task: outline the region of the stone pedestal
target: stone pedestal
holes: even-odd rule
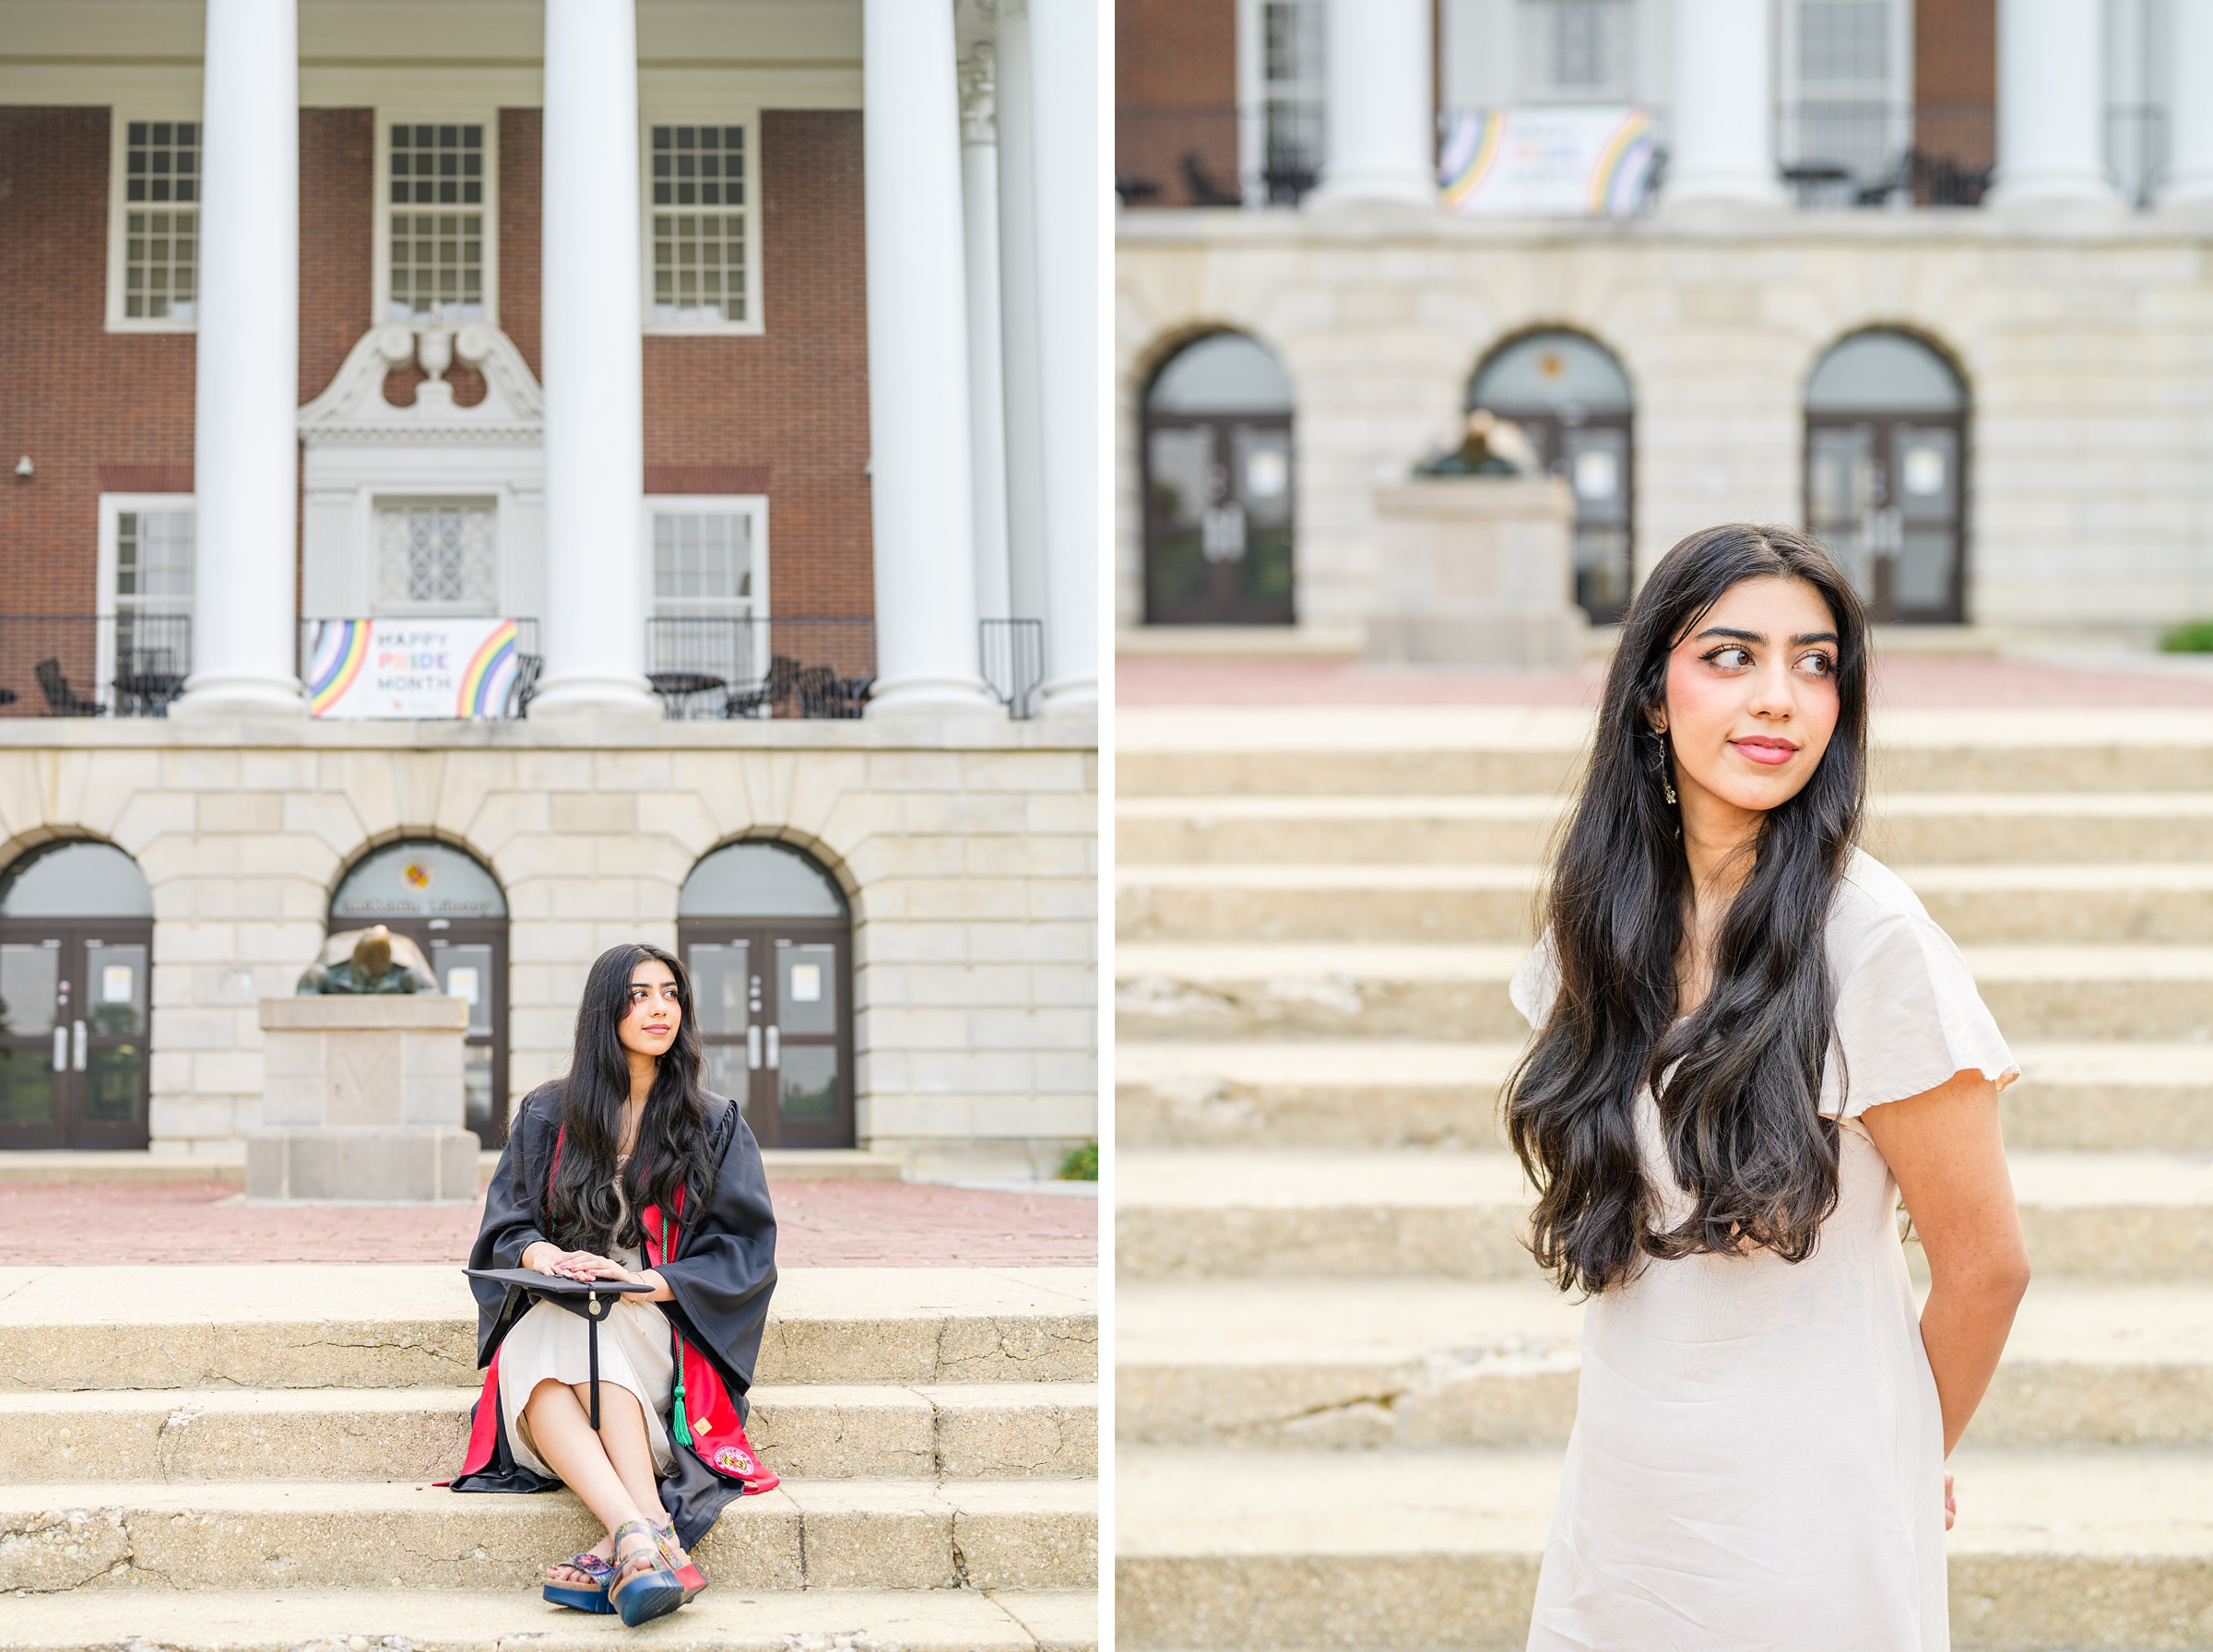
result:
[[[464,1127],[464,1044],[468,1005],[457,997],[394,995],[297,997],[261,999],[259,1018],[265,1039],[263,1129],[247,1139],[246,1193],[249,1199],[463,1201],[476,1198],[479,1138]]]
[[[1379,525],[1373,602],[1367,626],[1367,658],[1375,663],[1570,668],[1579,661],[1587,621],[1574,599],[1571,538],[1572,502],[1566,480],[1556,478],[1450,477],[1379,487],[1374,495]]]

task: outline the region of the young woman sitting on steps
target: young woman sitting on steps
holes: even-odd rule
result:
[[[523,1100],[491,1188],[470,1267],[646,1286],[609,1307],[598,1325],[598,1429],[593,1424],[591,1326],[584,1316],[493,1280],[472,1280],[480,1305],[480,1362],[489,1366],[466,1466],[452,1486],[461,1492],[574,1490],[606,1530],[600,1543],[547,1570],[546,1598],[584,1611],[618,1612],[632,1625],[674,1610],[707,1586],[688,1554],[732,1498],[776,1485],[744,1437],[741,1419],[775,1282],[775,1228],[757,1146],[735,1103],[705,1092],[688,975],[675,956],[652,946],[613,947],[592,965],[579,1007],[571,1070]]]

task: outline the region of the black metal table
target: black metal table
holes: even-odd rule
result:
[[[653,690],[662,701],[669,717],[681,717],[689,701],[698,696],[723,693],[728,686],[726,678],[716,674],[695,671],[660,671],[648,674],[648,681]]]
[[[156,717],[165,716],[168,705],[182,694],[184,674],[166,671],[149,671],[118,675],[114,680],[116,693],[127,714],[136,714]]]

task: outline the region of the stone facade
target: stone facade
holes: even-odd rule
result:
[[[839,879],[852,908],[858,1145],[902,1157],[912,1172],[982,1175],[1050,1174],[1063,1150],[1096,1136],[1096,758],[1093,720],[1067,715],[1022,723],[989,716],[841,722],[236,724],[173,721],[0,721],[0,864],[53,837],[95,837],[133,855],[154,891],[151,1136],[155,1153],[231,1153],[262,1121],[264,1070],[258,1000],[288,995],[322,942],[329,899],[343,871],[372,847],[405,837],[434,836],[468,850],[498,876],[510,908],[510,1090],[516,1097],[565,1065],[578,989],[592,958],[618,940],[675,945],[678,891],[702,855],[739,838],[774,838],[806,849]]]
[[[1882,325],[1917,333],[1951,360],[1968,385],[1967,619],[2006,640],[2144,643],[2175,622],[2213,614],[2213,288],[2206,281],[2213,224],[2187,215],[2010,210],[1828,213],[1720,208],[1623,220],[1469,220],[1379,205],[1304,211],[1124,213],[1118,244],[1118,613],[1132,627],[1142,614],[1137,409],[1152,371],[1195,332],[1234,326],[1275,350],[1295,387],[1297,613],[1309,640],[1356,648],[1369,598],[1377,521],[1373,490],[1450,440],[1470,375],[1497,344],[1538,325],[1587,332],[1618,357],[1635,389],[1636,563],[1639,572],[1685,533],[1720,520],[1804,520],[1804,389],[1817,360],[1848,332]]]

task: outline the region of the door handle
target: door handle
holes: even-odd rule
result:
[[[58,1073],[68,1071],[68,1031],[66,1027],[58,1024],[53,1028],[53,1070]]]
[[[771,1023],[767,1029],[767,1044],[766,1065],[772,1070],[778,1069],[780,1056],[780,1030],[778,1025]]]
[[[749,1069],[757,1070],[763,1066],[763,1056],[761,1029],[756,1025],[749,1025],[746,1031],[747,1055]]]
[[[87,1023],[81,1019],[73,1023],[73,1068],[81,1073],[87,1069],[88,1049]]]

